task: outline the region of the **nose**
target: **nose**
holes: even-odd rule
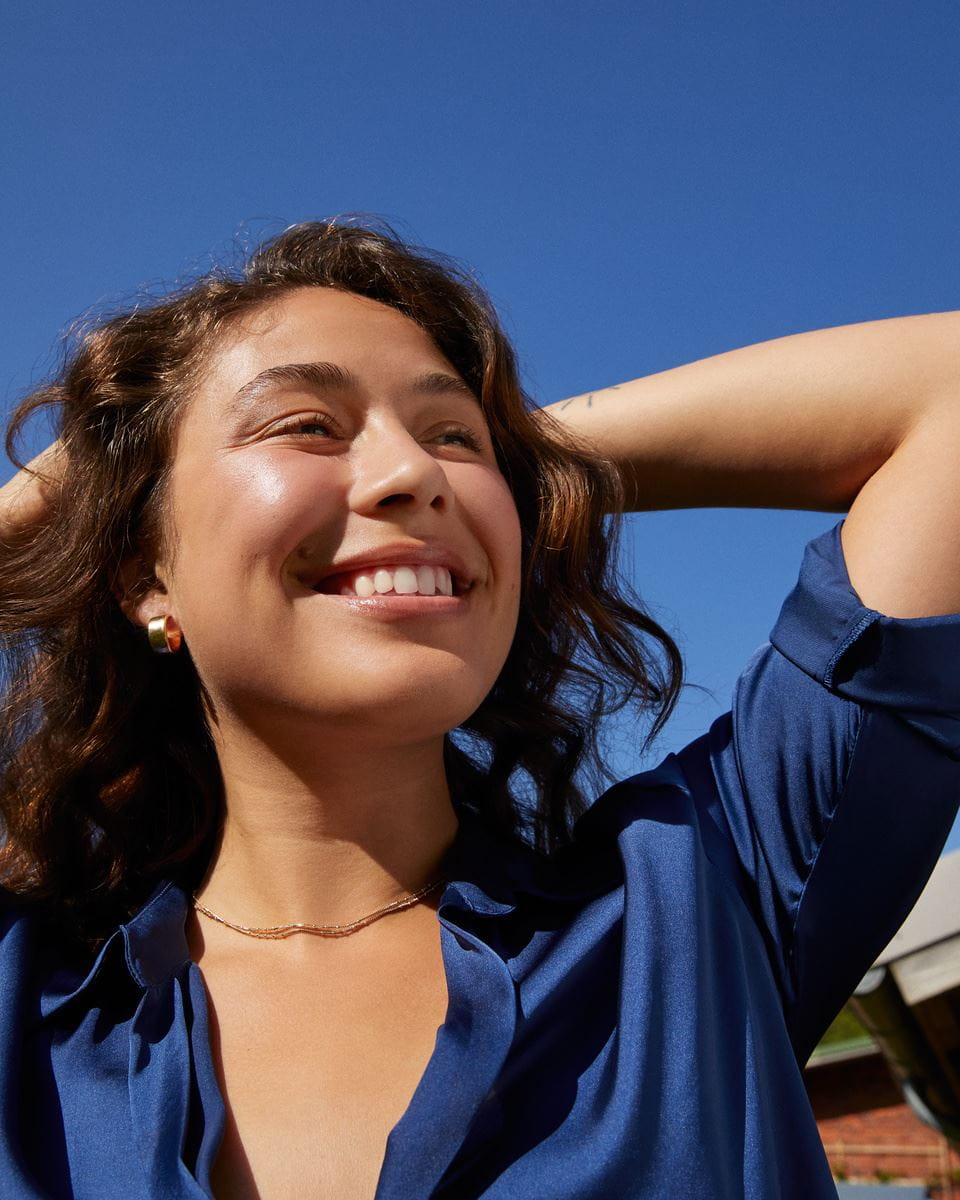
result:
[[[448,507],[451,496],[450,485],[441,463],[404,428],[393,428],[367,432],[361,452],[355,451],[356,469],[352,488],[351,507],[360,513],[374,514],[390,507],[406,507],[412,510],[431,508],[441,511]]]

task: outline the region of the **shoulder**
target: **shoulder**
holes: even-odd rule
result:
[[[17,930],[23,931],[32,923],[30,907],[21,897],[0,886],[0,945],[6,944],[8,937],[15,934]]]
[[[37,923],[29,907],[18,897],[0,888],[0,1007],[8,1016],[19,1008],[19,1002],[29,991],[36,977]]]
[[[65,936],[61,925],[37,904],[0,888],[0,1008],[9,1013],[11,1004],[15,1005],[32,997],[32,1002],[44,1006],[46,998],[72,986],[88,972],[93,952],[78,945]]]

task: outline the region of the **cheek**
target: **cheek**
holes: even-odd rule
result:
[[[500,571],[509,570],[519,580],[521,548],[521,529],[519,517],[513,497],[505,480],[498,474],[484,499],[481,511],[481,518],[490,541],[499,548]]]
[[[208,586],[214,577],[218,582],[249,577],[249,572],[278,574],[290,553],[309,535],[320,529],[333,546],[343,530],[344,488],[336,466],[325,462],[325,471],[318,471],[315,457],[266,448],[262,454],[227,455],[174,477],[172,492],[176,527],[179,532],[182,551],[178,565],[178,584]]]
[[[520,520],[514,500],[506,481],[499,472],[489,471],[481,481],[474,480],[474,485],[470,491],[469,506],[472,531],[486,553],[494,579],[498,586],[500,606],[504,619],[515,625],[520,593],[522,540]]]

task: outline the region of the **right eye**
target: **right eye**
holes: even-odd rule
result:
[[[283,435],[300,438],[327,437],[336,437],[336,431],[331,419],[322,414],[302,414],[282,422],[270,431],[272,436]]]

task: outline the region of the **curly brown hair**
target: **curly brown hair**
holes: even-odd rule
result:
[[[14,445],[33,413],[53,408],[65,463],[47,521],[5,546],[0,569],[0,654],[5,677],[0,718],[0,812],[6,836],[0,851],[0,881],[7,892],[54,918],[61,931],[94,946],[166,876],[196,881],[209,858],[223,816],[223,784],[207,721],[207,695],[187,653],[159,661],[116,600],[120,567],[140,550],[165,545],[167,481],[178,418],[191,396],[191,382],[211,345],[237,316],[302,286],[339,288],[392,306],[422,326],[481,401],[522,525],[523,583],[519,623],[509,656],[489,696],[447,742],[447,769],[455,794],[468,794],[509,837],[526,836],[545,854],[563,845],[585,807],[581,769],[603,770],[596,739],[601,718],[634,700],[650,715],[648,740],[657,733],[677,700],[683,668],[677,646],[616,577],[617,518],[623,487],[615,466],[581,450],[521,390],[513,351],[485,294],[472,277],[443,256],[404,243],[386,226],[332,221],[298,224],[258,248],[238,272],[218,268],[178,292],[96,322],[75,340],[56,379],[20,402],[7,429],[6,452],[20,466]]]

